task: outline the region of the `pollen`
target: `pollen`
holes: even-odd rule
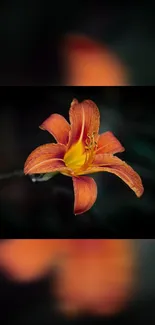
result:
[[[91,135],[89,134],[87,134],[87,138],[85,142],[86,146],[85,144],[85,149],[88,150],[92,149],[93,147],[93,150],[96,150],[97,144],[96,140],[95,142],[96,134],[94,131]]]
[[[85,144],[86,155],[85,164],[84,162],[83,168],[85,169],[92,163],[95,153],[95,152],[97,148],[96,133],[94,132],[91,133],[93,134],[87,134],[87,138],[85,142],[86,146]]]

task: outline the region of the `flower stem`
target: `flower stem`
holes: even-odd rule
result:
[[[0,174],[0,180],[4,180],[9,179],[15,177],[20,177],[24,176],[24,171],[22,170],[18,170],[16,171],[12,171],[14,172]]]
[[[38,182],[47,181],[59,173],[60,172],[55,171],[57,172],[45,173],[47,174],[41,174],[37,175],[37,174],[30,175],[32,182]]]

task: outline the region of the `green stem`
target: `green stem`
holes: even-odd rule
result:
[[[4,180],[9,179],[15,177],[20,177],[24,176],[24,171],[22,170],[18,170],[13,172],[0,174],[0,180]]]
[[[37,174],[29,175],[31,179],[33,182],[37,182],[46,181],[55,176],[55,175],[59,173],[60,172],[50,172],[52,173],[39,174],[39,175]],[[16,177],[20,177],[25,176],[24,171],[22,170],[18,170],[13,172],[0,174],[0,180],[5,180],[10,179]]]
[[[32,182],[38,182],[47,181],[52,178],[57,174],[60,172],[52,172],[50,173],[43,174],[39,175],[37,175],[33,174],[35,175],[30,175],[31,177]]]

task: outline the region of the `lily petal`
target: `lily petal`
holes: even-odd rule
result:
[[[106,154],[97,154],[94,158],[92,165],[95,167],[106,166],[119,165],[122,163],[123,163],[123,161],[117,157],[112,154],[104,153]]]
[[[24,168],[24,173],[26,174],[45,173],[62,170],[66,169],[65,162],[64,164],[63,158],[66,151],[66,147],[64,145],[60,144],[46,144],[36,148],[28,157],[25,163]]]
[[[100,121],[100,114],[98,108],[94,102],[90,100],[84,100],[84,101],[80,103],[75,99],[74,99],[71,104],[69,115],[71,125],[71,129],[69,139],[69,143],[68,148],[69,148],[74,144],[79,141],[85,142],[86,139],[88,134],[92,134],[93,132],[97,134],[98,134]]]
[[[90,174],[103,171],[111,173],[116,175],[120,178],[134,191],[137,196],[138,197],[139,197],[143,194],[144,190],[144,188],[140,177],[137,172],[132,169],[129,165],[117,157],[115,156],[109,155],[109,157],[106,157],[107,161],[106,163],[103,158],[104,163],[101,167],[93,166],[89,168],[88,169],[85,173],[86,174]],[[109,162],[108,160],[109,158]]]
[[[97,187],[96,183],[93,178],[85,176],[82,176],[78,177],[73,177],[73,183],[75,199],[74,204],[74,211],[75,215],[80,214],[85,212],[91,208],[95,202],[97,197]]]
[[[40,127],[42,129],[47,131],[53,135],[57,142],[65,145],[68,143],[70,127],[69,123],[67,121],[62,115],[58,114],[53,114],[47,118],[42,124]]]
[[[96,154],[112,153],[113,154],[120,152],[123,152],[125,149],[121,144],[117,138],[116,138],[112,132],[108,131],[104,133],[103,133],[100,135],[99,136],[97,146],[98,144],[98,148]]]

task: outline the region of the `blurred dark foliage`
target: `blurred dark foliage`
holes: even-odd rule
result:
[[[98,185],[98,198],[92,209],[85,214],[77,216],[73,216],[73,190],[71,178],[59,174],[47,182],[33,183],[29,176],[15,177],[0,181],[0,199],[1,237],[21,237],[37,237],[41,238],[48,237],[93,237],[110,238],[127,237],[131,238],[155,236],[154,224],[155,206],[154,202],[155,184],[155,118],[154,107],[155,103],[154,88],[130,87],[24,87],[2,87],[0,91],[0,175],[22,169],[25,161],[30,152],[40,145],[54,141],[53,137],[47,132],[39,129],[39,125],[52,113],[63,114],[68,120],[68,112],[72,99],[76,98],[80,101],[84,99],[93,99],[100,109],[101,117],[100,132],[111,130],[127,150],[118,156],[133,167],[140,175],[143,181],[145,192],[139,200],[129,187],[116,176],[109,173],[100,173],[93,175]]]
[[[2,275],[0,277],[0,285],[1,289],[0,300],[0,305],[1,311],[0,316],[1,324],[33,324],[50,324],[51,320],[51,311],[52,299],[49,288],[50,288],[49,283],[49,279],[45,278],[40,280],[37,280],[31,283],[22,284],[18,284],[10,281]]]
[[[118,55],[131,72],[131,83],[141,85],[151,85],[155,84],[155,66],[154,61],[155,51],[154,32],[155,28],[154,11],[154,3],[146,1],[138,7],[126,0],[120,8],[117,3],[115,6],[108,2],[90,1],[89,4],[77,1],[56,1],[52,2],[45,0],[27,0],[22,1],[16,0],[12,1],[8,0],[0,3],[0,28],[1,32],[0,71],[0,84],[3,85],[34,85],[61,84],[62,78],[62,68],[61,55],[59,46],[65,34],[75,32],[84,34],[106,45]]]
[[[28,283],[22,283],[14,282],[5,277],[4,274],[0,274],[0,324],[19,325],[19,324],[26,325],[41,325],[43,324],[48,325],[52,324],[56,325],[63,324],[80,324],[84,322],[87,324],[106,324],[110,325],[115,324],[140,325],[148,323],[150,325],[154,324],[155,320],[155,312],[154,308],[155,300],[155,283],[154,270],[155,266],[154,261],[155,246],[154,240],[135,240],[135,250],[137,254],[137,259],[139,279],[139,289],[131,298],[131,302],[124,311],[112,317],[83,315],[75,316],[70,319],[56,310],[56,297],[54,293],[54,286],[56,273],[54,271],[47,274],[44,277]]]

